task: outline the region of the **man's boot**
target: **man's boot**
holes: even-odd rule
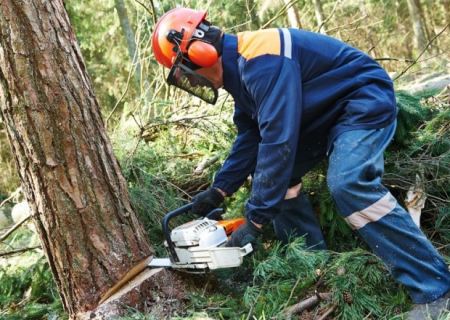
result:
[[[301,193],[296,197],[291,199],[283,200],[282,207],[280,214],[273,220],[273,223],[275,234],[279,240],[286,244],[294,239],[305,235],[306,245],[309,250],[325,250],[326,246],[323,237],[322,231],[315,215],[311,204],[305,194]]]
[[[431,319],[433,320],[450,319],[450,290],[445,295],[439,298],[434,301],[424,304],[415,304],[411,310],[407,315],[406,320],[427,320]]]

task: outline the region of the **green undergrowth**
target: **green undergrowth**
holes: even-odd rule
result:
[[[19,319],[65,319],[61,302],[49,268],[43,253],[39,252],[29,252],[17,257],[6,259],[0,258],[0,319],[8,319],[12,320]]]
[[[0,257],[0,319],[6,319],[10,320],[21,319],[65,319],[61,302],[47,262],[43,252],[39,249],[33,249],[20,254],[14,254]],[[2,242],[0,244],[0,252],[7,252],[23,248],[29,248],[37,246],[39,242],[37,235],[33,230],[33,226],[30,222],[24,224],[16,231]]]
[[[329,251],[307,251],[302,239],[296,239],[292,244],[282,245],[277,241],[266,242],[264,250],[259,251],[245,261],[244,265],[239,268],[231,270],[216,271],[211,277],[221,284],[220,288],[215,288],[205,292],[200,290],[190,295],[191,308],[187,313],[201,312],[213,319],[286,319],[287,308],[319,293],[331,293],[332,300],[323,301],[299,315],[299,319],[307,319],[312,314],[321,314],[334,305],[333,319],[361,319],[370,315],[371,319],[391,319],[410,309],[411,301],[406,290],[391,277],[378,258],[371,253],[357,248],[351,251],[340,253]]]

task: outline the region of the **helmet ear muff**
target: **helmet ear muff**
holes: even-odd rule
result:
[[[188,49],[188,56],[190,61],[201,67],[211,67],[218,59],[218,53],[214,46],[208,43],[203,42],[199,40],[196,40],[191,43]]]

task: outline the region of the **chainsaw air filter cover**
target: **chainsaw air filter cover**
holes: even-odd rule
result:
[[[216,221],[205,218],[200,220],[195,220],[184,224],[172,230],[171,235],[171,239],[177,248],[185,247],[198,246],[204,248],[218,247],[226,243],[228,239],[223,226],[218,226]]]

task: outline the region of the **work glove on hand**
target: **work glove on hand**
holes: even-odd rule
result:
[[[213,210],[217,208],[224,200],[224,197],[220,191],[213,187],[212,187],[207,190],[200,193],[193,198],[192,212],[199,215],[204,217]]]
[[[243,248],[246,244],[255,242],[263,233],[263,230],[259,228],[250,221],[246,219],[246,222],[242,225],[233,233],[228,241],[225,245],[225,247],[238,247]],[[254,250],[258,250],[255,247]]]

